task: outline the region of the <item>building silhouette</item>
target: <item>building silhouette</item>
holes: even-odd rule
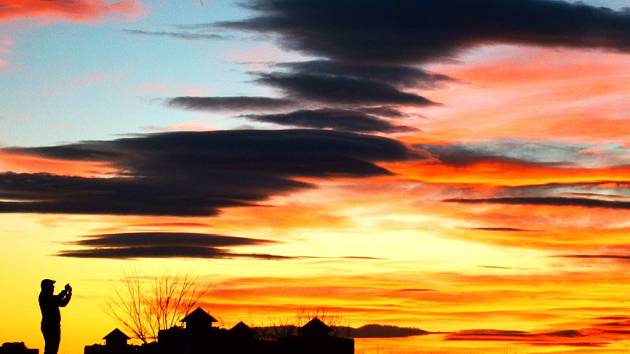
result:
[[[103,338],[106,342],[105,346],[112,348],[124,348],[127,346],[127,342],[130,338],[125,334],[117,328],[111,332],[104,337]]]
[[[212,326],[217,320],[201,308],[197,308],[182,319],[183,325],[159,331],[157,342],[136,346],[127,344],[128,336],[117,328],[104,337],[105,345],[96,344],[85,347],[84,354],[354,354],[354,340],[350,338],[343,338],[332,335],[333,329],[316,317],[293,333],[280,338],[261,338],[255,330],[243,322],[239,322],[229,330]]]
[[[4,343],[0,348],[0,354],[38,354],[40,350],[36,349],[31,349],[27,348],[25,344],[22,342],[13,342],[9,343],[8,341],[8,343]]]
[[[235,338],[246,340],[253,339],[257,336],[257,332],[253,329],[248,326],[243,322],[241,321],[230,329],[228,333]]]
[[[305,325],[298,329],[298,335],[278,339],[279,345],[280,353],[285,354],[297,353],[304,354],[322,354],[333,353],[338,354],[354,353],[354,339],[337,337],[330,334],[334,330],[317,318],[314,318]]]
[[[89,346],[85,346],[84,351],[85,354],[126,354],[134,352],[134,346],[128,345],[127,342],[130,338],[120,330],[116,328],[104,337],[105,343],[104,345],[96,344]]]
[[[203,331],[207,330],[212,327],[212,324],[218,321],[200,307],[199,307],[193,311],[181,320],[181,322],[185,323],[185,328],[191,331]]]
[[[319,318],[315,317],[305,325],[299,329],[299,333],[303,336],[310,337],[320,337],[327,336],[334,330],[319,319]]]

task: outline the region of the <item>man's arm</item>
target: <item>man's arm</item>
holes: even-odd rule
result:
[[[65,307],[69,302],[71,298],[72,294],[72,293],[66,290],[62,290],[56,297],[56,301],[59,307]]]

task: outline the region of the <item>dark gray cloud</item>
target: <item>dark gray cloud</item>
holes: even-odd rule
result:
[[[365,113],[389,118],[396,118],[405,116],[401,111],[397,109],[390,106],[374,106],[370,107],[362,107],[355,109]]]
[[[465,144],[423,145],[418,145],[417,147],[428,151],[443,163],[456,166],[464,166],[482,162],[505,162],[565,167],[570,166],[574,167],[597,168],[630,165],[630,149],[618,144],[574,144],[550,141],[541,142],[531,141],[497,140]]]
[[[424,97],[415,94],[402,91],[396,87],[385,82],[372,79],[363,79],[345,76],[332,77],[333,76],[294,72],[288,73],[282,72],[260,73],[257,82],[280,89],[285,94],[289,97],[295,99],[320,102],[329,104],[354,105],[375,105],[400,104],[420,106],[436,105],[436,103]]]
[[[263,73],[254,73],[257,82],[280,90],[284,96],[280,98],[252,97],[175,97],[168,101],[170,106],[196,110],[257,111],[257,113],[245,116],[256,121],[301,127],[333,129],[343,131],[374,132],[400,132],[411,128],[391,124],[381,117],[400,117],[401,113],[390,106],[396,104],[422,106],[433,105],[437,103],[419,95],[402,91],[400,87],[409,86],[430,88],[451,80],[447,76],[431,73],[415,67],[398,65],[353,65],[326,60],[312,60],[314,61],[282,63],[275,66],[282,70]],[[258,114],[260,111],[267,112],[296,106],[305,107],[329,107],[272,115]]]
[[[626,12],[616,12],[610,9],[560,1],[540,0],[427,0],[391,2],[378,0],[360,0],[339,2],[335,0],[250,0],[245,5],[256,12],[255,17],[237,21],[218,23],[213,26],[277,35],[284,46],[295,50],[344,62],[395,63],[421,63],[434,60],[453,57],[458,51],[478,45],[500,43],[528,44],[546,46],[588,48],[605,48],[611,50],[628,51],[630,47],[630,14]]]
[[[580,198],[550,197],[503,197],[499,198],[474,198],[468,199],[462,198],[446,199],[445,202],[468,204],[498,204],[521,205],[535,205],[558,206],[569,206],[593,208],[624,209],[630,209],[630,201],[613,201],[600,199]]]
[[[564,329],[542,332],[533,332],[514,330],[478,329],[464,330],[450,333],[446,336],[446,340],[487,341],[507,341],[527,343],[531,345],[540,345],[545,346],[562,344],[566,346],[585,347],[593,347],[604,346],[607,344],[625,339],[629,333],[628,328],[630,324],[625,316],[606,316],[593,319],[600,321],[613,321],[615,322],[592,323],[589,327],[577,329]],[[602,336],[602,334],[611,334],[607,336]]]
[[[292,100],[281,98],[257,97],[245,96],[223,97],[193,97],[184,96],[172,98],[168,101],[168,105],[175,107],[192,110],[209,111],[241,111],[276,110],[294,106],[297,104]]]
[[[285,96],[311,108],[350,109],[371,114],[378,114],[368,109],[375,106],[392,111],[392,105],[408,105],[425,106],[435,104],[432,100],[404,88],[430,89],[454,80],[446,76],[425,70],[417,66],[432,62],[453,59],[461,50],[480,45],[505,43],[560,47],[595,48],[630,51],[630,13],[559,1],[543,0],[426,0],[395,2],[376,0],[356,0],[340,2],[333,0],[247,0],[243,5],[253,11],[253,17],[236,21],[186,26],[193,31],[213,31],[217,29],[233,29],[274,36],[286,47],[321,59],[277,64],[271,72],[255,73],[257,82],[280,90]],[[459,151],[435,151],[445,162],[455,164],[469,164],[481,159],[512,162],[522,161],[518,156],[483,154],[483,151]],[[545,162],[527,160],[532,163],[553,164],[559,161],[545,161],[557,156],[538,154]],[[601,163],[602,159],[593,158],[594,163]]]
[[[59,213],[74,214],[196,216],[217,215],[220,208],[238,206],[254,205],[272,195],[310,187],[310,185],[271,175],[260,174],[232,173],[223,171],[207,172],[197,172],[190,168],[177,169],[173,160],[171,167],[164,165],[164,176],[143,177],[99,178],[70,177],[45,174],[26,174],[4,173],[0,174],[0,199],[0,213]],[[155,168],[152,173],[159,174],[159,168]],[[192,174],[184,177],[185,170]],[[168,168],[174,169],[169,173]]]
[[[129,226],[143,228],[168,228],[172,227],[181,228],[206,228],[212,225],[208,224],[210,223],[198,222],[172,221],[167,221],[161,222],[154,221],[146,223],[140,223],[128,224]],[[108,230],[107,228],[102,230]]]
[[[575,197],[596,198],[600,197],[600,198],[604,197],[608,199],[617,199],[621,200],[626,199],[629,197],[623,195],[607,194],[594,193],[574,192],[567,192],[569,193],[564,193],[568,196]]]
[[[475,227],[473,228],[466,228],[469,230],[485,231],[490,232],[530,232],[535,230],[524,229],[520,228],[504,227]]]
[[[45,174],[1,173],[0,181],[0,212],[96,214],[201,216],[218,214],[221,208],[236,206],[255,205],[272,196],[312,187],[309,183],[295,181],[294,177],[367,177],[391,174],[375,163],[383,161],[401,161],[418,157],[413,151],[397,141],[381,137],[331,131],[296,130],[243,130],[196,132],[174,132],[144,135],[108,141],[91,141],[58,146],[6,149],[16,153],[66,160],[105,162],[120,169],[123,176],[108,178],[73,177]]]
[[[237,130],[190,132],[172,132],[149,134],[109,141],[90,141],[74,144],[44,147],[5,149],[12,152],[68,160],[105,161],[123,169],[131,175],[142,177],[162,177],[165,173],[176,176],[190,172],[198,173],[223,171],[227,173],[244,171],[254,174],[268,173],[272,176],[370,176],[390,173],[372,163],[378,161],[397,161],[418,157],[413,151],[398,141],[382,137],[324,130],[289,129],[285,130]]]
[[[213,33],[194,32],[176,31],[149,31],[134,29],[124,29],[123,32],[134,35],[150,36],[159,37],[169,37],[177,39],[190,40],[197,40],[220,39],[227,39],[224,35]]]
[[[288,69],[293,72],[311,75],[334,77],[344,77],[362,80],[368,79],[395,86],[430,89],[455,80],[445,75],[430,72],[414,66],[400,65],[370,64],[368,65],[359,63],[353,64],[328,60],[311,60],[313,61],[293,62],[276,64],[278,67]]]
[[[137,232],[133,233],[102,234],[85,236],[79,241],[72,243],[80,246],[103,247],[132,247],[155,246],[179,246],[212,247],[247,246],[270,244],[275,243],[268,240],[238,237],[212,234],[196,233],[168,232]]]
[[[527,185],[512,187],[506,187],[498,191],[496,197],[543,197],[550,196],[591,199],[619,200],[621,201],[630,199],[630,182],[626,181],[609,181],[603,180],[594,182],[562,183],[551,183],[532,185]]]
[[[630,261],[630,255],[608,254],[570,254],[568,255],[557,255],[552,257],[561,258],[566,258],[587,259],[613,260],[624,261]]]
[[[493,188],[490,195],[487,190],[479,191],[472,189],[465,189],[451,195],[445,202],[467,204],[527,205],[558,206],[593,208],[604,208],[616,210],[625,210],[630,209],[630,183],[626,181],[609,181],[604,180],[592,182],[560,183],[552,183],[516,186],[505,186]],[[482,227],[471,229],[492,232],[539,232],[544,230],[528,229],[513,229],[509,227]],[[562,172],[559,167],[557,172]]]
[[[90,235],[72,244],[83,248],[71,250],[64,250],[58,253],[57,256],[80,258],[105,258],[124,259],[147,258],[250,258],[276,260],[295,258],[277,255],[250,253],[235,253],[230,248],[242,246],[249,246],[269,244],[274,242],[265,240],[210,234],[188,233],[165,233],[156,232],[152,233],[133,233]]]
[[[360,111],[337,109],[320,109],[316,110],[301,110],[288,113],[278,114],[252,115],[244,115],[243,117],[260,122],[271,123],[288,126],[323,129],[332,129],[342,131],[349,131],[369,133],[378,132],[387,133],[409,131],[413,130],[412,128],[393,124],[388,121]]]
[[[295,259],[299,257],[280,256],[271,254],[241,253],[228,252],[213,248],[174,246],[162,247],[156,246],[154,247],[126,248],[127,247],[115,248],[103,248],[84,250],[70,250],[58,252],[57,256],[77,258],[96,258],[119,259],[156,258],[210,258],[215,259],[248,258],[270,260],[280,260]]]

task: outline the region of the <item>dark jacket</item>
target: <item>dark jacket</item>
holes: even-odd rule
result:
[[[40,291],[39,300],[39,304],[42,315],[42,327],[56,326],[60,325],[61,318],[60,314],[59,307],[65,307],[69,302],[71,298],[72,294],[63,289],[58,295],[44,293]]]

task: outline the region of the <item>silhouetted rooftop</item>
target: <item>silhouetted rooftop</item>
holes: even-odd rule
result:
[[[253,337],[257,334],[256,331],[241,321],[229,330],[230,333],[236,336],[241,337],[245,337],[249,338]]]
[[[328,335],[333,329],[316,317],[310,321],[302,327],[300,329],[300,333],[304,335]]]
[[[217,320],[205,311],[200,307],[199,307],[193,311],[180,321],[188,324],[189,323],[210,323],[217,322]]]
[[[128,336],[117,328],[116,328],[104,337],[103,338],[103,339],[108,340],[127,340],[131,338]]]

